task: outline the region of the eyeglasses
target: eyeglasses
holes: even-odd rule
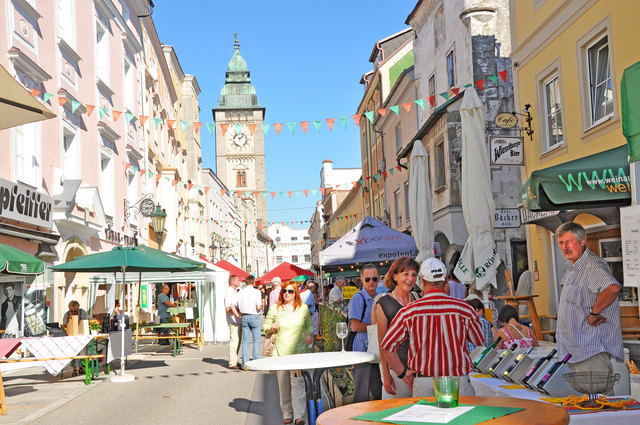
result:
[[[295,290],[293,289],[283,289],[282,292],[285,293],[291,294],[295,294]]]
[[[370,281],[377,282],[379,279],[379,277],[370,277],[372,278],[366,277],[368,278],[364,278],[364,281],[368,283]]]

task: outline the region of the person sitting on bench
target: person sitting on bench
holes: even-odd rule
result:
[[[85,310],[81,309],[78,301],[73,300],[68,303],[69,310],[65,314],[63,318],[63,322],[61,327],[66,331],[68,323],[72,315],[73,316],[78,316],[78,320],[89,320],[89,315]],[[80,371],[76,360],[72,360],[71,362],[73,369],[73,376],[77,376]]]

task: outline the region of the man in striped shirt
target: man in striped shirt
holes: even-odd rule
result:
[[[445,293],[446,267],[441,261],[435,258],[430,258],[421,263],[420,274],[424,294],[422,298],[403,307],[394,318],[381,345],[392,369],[400,379],[404,381],[413,392],[413,397],[434,396],[432,377],[449,376],[460,376],[460,395],[475,395],[467,374],[471,371],[472,363],[466,348],[467,341],[480,346],[483,342],[482,327],[478,317],[472,308],[465,302],[449,296]],[[408,369],[403,367],[396,352],[399,344],[408,338],[410,345],[408,356]]]
[[[605,261],[586,247],[586,231],[580,224],[568,222],[560,226],[556,231],[559,246],[567,260],[567,269],[561,283],[562,289],[559,302],[556,334],[558,357],[561,358],[570,353],[572,357],[568,365],[574,372],[591,371],[613,372],[611,356],[623,361],[624,357],[620,317],[620,309],[617,297],[620,290],[620,285],[613,276],[609,267]]]

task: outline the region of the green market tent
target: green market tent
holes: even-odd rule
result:
[[[311,276],[304,274],[300,274],[302,275],[299,275],[290,280],[290,281],[297,282],[304,282],[312,277],[309,277]]]
[[[627,144],[622,146],[544,169],[534,171],[526,183],[519,187],[522,197],[522,203],[529,211],[547,211],[592,208],[607,206],[618,206],[629,205],[631,200],[630,173]]]
[[[635,162],[640,160],[640,61],[633,65],[624,71],[621,83],[621,112],[623,133],[627,140],[630,154],[630,162]]]
[[[44,272],[44,262],[37,258],[9,245],[0,244],[0,272],[4,274],[36,275]]]

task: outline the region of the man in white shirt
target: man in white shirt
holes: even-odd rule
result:
[[[342,301],[343,299],[342,288],[345,284],[345,280],[342,276],[336,279],[335,286],[334,286],[329,293],[329,298],[328,302],[333,303],[337,301]]]
[[[242,331],[242,359],[243,365],[242,369],[247,370],[244,366],[250,359],[249,354],[249,348],[250,340],[253,340],[252,360],[256,360],[260,358],[261,344],[260,345],[261,335],[261,317],[260,312],[263,307],[261,291],[255,286],[255,276],[249,275],[245,280],[247,286],[238,293],[238,309],[241,315]]]
[[[225,305],[227,322],[230,330],[229,353],[229,369],[238,369],[238,357],[240,353],[241,333],[241,315],[237,307],[239,283],[239,278],[235,275],[231,275],[229,278],[229,285],[226,292],[224,301]]]

